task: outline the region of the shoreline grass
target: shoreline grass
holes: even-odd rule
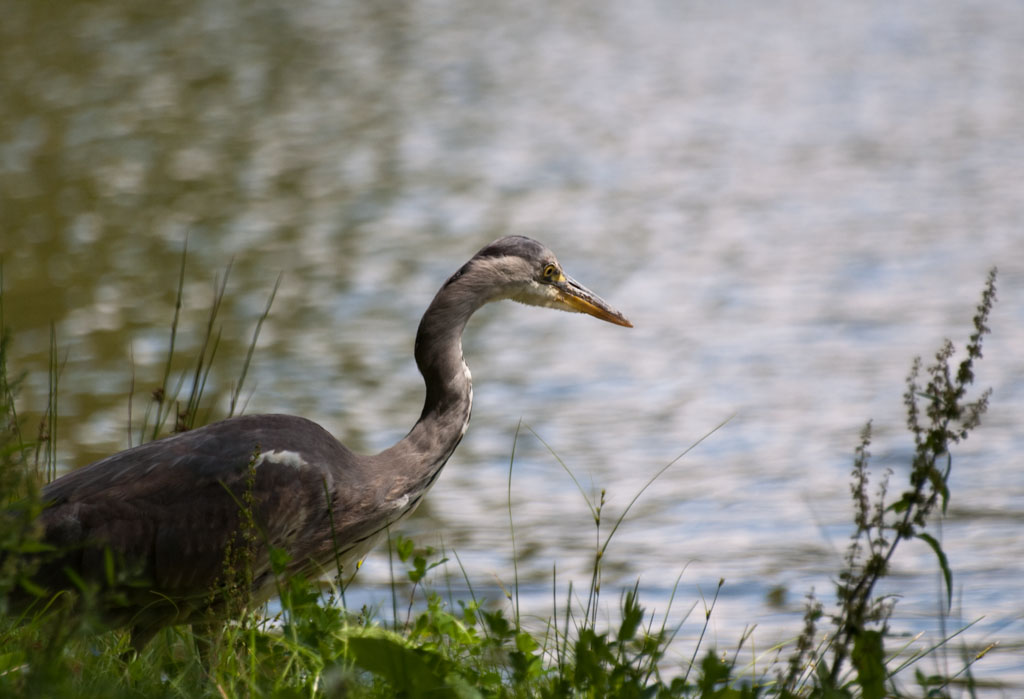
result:
[[[133,658],[125,631],[103,629],[84,589],[77,607],[68,596],[40,600],[27,614],[12,617],[9,608],[0,623],[0,696],[330,697],[823,697],[952,696],[955,690],[973,696],[977,684],[973,668],[989,649],[949,662],[949,646],[966,627],[953,630],[937,643],[917,650],[891,632],[894,597],[876,592],[902,542],[917,538],[931,548],[944,583],[943,612],[952,605],[952,569],[931,527],[950,501],[951,449],[980,424],[990,393],[968,396],[995,297],[995,270],[986,281],[963,360],[953,365],[954,347],[945,342],[927,367],[914,360],[903,401],[914,448],[907,484],[897,485],[891,472],[871,473],[871,422],[867,423],[856,446],[851,473],[852,533],[842,567],[836,574],[837,609],[829,611],[809,592],[802,629],[794,629],[792,642],[755,651],[752,625],[726,654],[706,645],[704,630],[681,662],[668,661],[680,627],[667,621],[678,596],[678,578],[665,612],[649,614],[641,603],[639,582],[620,591],[616,615],[602,620],[602,569],[614,536],[645,489],[708,434],[654,474],[605,530],[604,491],[595,502],[580,488],[595,523],[592,573],[581,591],[569,580],[564,600],[558,597],[558,568],[552,568],[552,615],[535,626],[524,622],[520,606],[517,556],[513,555],[512,583],[498,600],[479,597],[456,552],[421,547],[398,534],[388,540],[391,579],[390,620],[379,609],[346,607],[345,580],[280,579],[278,605],[251,609],[241,592],[233,620],[223,625],[166,628],[150,646]],[[48,409],[35,441],[30,441],[15,406],[20,382],[7,365],[10,335],[3,323],[2,272],[0,268],[0,484],[4,506],[0,526],[0,594],[30,585],[19,555],[40,546],[31,523],[40,510],[38,486],[55,474],[57,397],[62,366],[56,335],[52,333]],[[203,398],[218,346],[217,313],[225,294],[228,271],[217,281],[200,351],[187,375],[171,376],[187,262],[184,251],[163,381],[133,434],[156,439],[174,417],[174,431],[192,428],[211,417]],[[262,327],[270,312],[279,279],[258,322],[230,398],[229,415],[239,408],[244,380]],[[701,612],[707,630],[723,580],[711,595],[693,602],[684,619]],[[918,661],[945,653],[947,672],[925,674]],[[464,580],[469,599],[457,599],[450,584],[453,563]],[[520,431],[517,427],[509,462],[509,493]],[[530,430],[578,485],[576,478],[552,448]],[[244,556],[227,567],[244,581]],[[515,555],[515,514],[509,504],[509,532]],[[446,571],[447,591],[434,585],[434,576]],[[183,408],[179,397],[187,384],[190,389]],[[749,643],[751,661],[739,663]]]

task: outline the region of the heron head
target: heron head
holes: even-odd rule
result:
[[[631,322],[602,299],[581,284],[565,274],[555,255],[541,243],[523,236],[509,236],[501,238],[482,249],[452,279],[471,273],[477,282],[488,287],[488,300],[509,299],[526,304],[588,314],[607,322],[633,328]]]

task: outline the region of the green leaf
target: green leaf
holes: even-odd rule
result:
[[[364,637],[348,638],[348,651],[355,664],[387,681],[396,692],[411,697],[449,697],[466,696],[462,687],[457,691],[445,680],[451,665],[435,652],[409,648],[390,638]]]
[[[426,559],[422,556],[418,555],[413,558],[413,568],[407,571],[407,575],[410,581],[414,583],[417,583],[422,580],[426,573]]]
[[[942,500],[942,513],[946,515],[950,493],[948,485],[948,481],[952,466],[952,458],[951,454],[947,453],[947,466],[942,478],[942,487],[939,492],[940,492]]]
[[[950,609],[952,596],[952,574],[947,557],[942,549],[940,544],[935,538],[928,534],[920,531],[916,536],[927,543],[932,549],[936,555],[945,580],[947,595],[947,610]]]
[[[428,571],[432,570],[447,563],[449,559],[446,557],[444,557],[432,562],[427,565],[425,570]]]
[[[627,591],[623,605],[622,612],[622,621],[618,632],[617,639],[620,642],[632,639],[635,635],[643,620],[644,610],[639,604],[637,590],[635,589]]]
[[[698,687],[701,691],[701,696],[717,696],[722,684],[727,683],[731,678],[732,666],[719,657],[715,651],[711,650],[705,656],[701,663],[701,671],[698,681]]]
[[[907,510],[913,501],[913,497],[911,493],[904,493],[900,499],[888,506],[887,510],[896,513],[901,513]]]
[[[36,584],[26,577],[22,577],[17,580],[20,587],[29,593],[37,597],[42,598],[47,597],[49,594],[46,589]]]
[[[39,541],[29,539],[21,542],[16,545],[7,548],[8,551],[20,553],[43,553],[57,550],[55,546]]]
[[[403,562],[407,561],[412,554],[414,549],[414,542],[408,538],[399,536],[396,541],[395,548],[400,560]]]
[[[290,554],[283,548],[274,547],[269,547],[269,557],[272,571],[276,574],[280,574],[284,573],[291,558]]]
[[[864,630],[857,635],[851,657],[852,662],[857,671],[857,682],[861,687],[863,699],[886,699],[885,682],[887,675],[884,664],[883,636],[881,632],[872,630]]]
[[[115,568],[114,555],[109,547],[104,549],[104,565],[106,581],[109,586],[113,586],[115,582]]]

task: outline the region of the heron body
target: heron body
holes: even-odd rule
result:
[[[140,649],[160,628],[173,624],[207,621],[226,615],[226,581],[232,565],[244,565],[247,594],[259,602],[275,594],[277,574],[270,560],[273,549],[287,552],[284,574],[318,575],[350,568],[369,551],[391,525],[413,512],[465,434],[472,406],[471,377],[462,355],[461,336],[469,317],[485,303],[502,299],[584,313],[631,328],[628,320],[564,273],[553,254],[540,243],[521,236],[504,237],[481,250],[445,282],[424,314],[416,335],[415,358],[427,388],[422,413],[410,432],[395,445],[376,455],[354,454],[315,422],[300,417],[274,414],[235,417],[123,451],[61,477],[42,489],[45,508],[39,518],[45,541],[59,553],[42,560],[32,582],[52,592],[71,587],[70,576],[117,588],[102,608],[109,624],[131,626],[133,644]],[[110,554],[121,573],[116,582],[109,579]]]

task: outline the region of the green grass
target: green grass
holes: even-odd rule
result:
[[[905,400],[907,426],[915,447],[906,484],[898,485],[887,471],[869,488],[871,427],[868,423],[855,450],[851,480],[853,515],[850,544],[836,579],[837,608],[830,614],[810,594],[802,629],[794,629],[792,641],[761,653],[756,664],[742,665],[737,658],[753,632],[744,634],[729,655],[704,646],[703,634],[679,663],[677,627],[644,611],[637,585],[621,591],[614,620],[602,623],[602,568],[634,502],[674,461],[655,473],[619,516],[606,524],[603,492],[595,502],[581,489],[596,526],[592,571],[581,592],[570,585],[566,600],[553,599],[550,619],[529,629],[521,621],[516,567],[503,600],[478,598],[455,552],[443,554],[398,536],[389,541],[392,571],[390,610],[346,608],[344,583],[280,578],[280,610],[251,609],[241,591],[232,621],[220,626],[166,628],[140,655],[132,654],[125,631],[104,629],[91,611],[91,590],[40,600],[27,614],[6,614],[0,622],[0,696],[91,697],[690,697],[826,697],[943,696],[973,691],[973,665],[984,653],[962,660],[949,675],[927,675],[919,669],[922,657],[949,652],[944,642],[921,649],[910,648],[888,628],[896,598],[875,592],[903,542],[917,538],[932,548],[945,583],[945,607],[951,602],[951,569],[938,539],[930,531],[952,497],[949,487],[952,449],[980,424],[989,393],[968,397],[994,299],[995,271],[987,281],[962,362],[952,365],[953,345],[945,343],[927,368],[915,359],[908,379]],[[40,548],[32,522],[39,510],[38,487],[55,473],[57,397],[61,367],[56,336],[51,342],[50,392],[46,414],[37,433],[29,436],[15,405],[21,382],[8,365],[9,334],[3,324],[2,279],[0,275],[0,487],[5,508],[0,519],[0,593],[27,584],[27,572],[18,554]],[[136,432],[146,439],[198,425],[211,416],[202,399],[218,348],[217,312],[225,291],[227,273],[216,288],[200,351],[187,375],[172,377],[181,295],[174,313],[166,369]],[[229,413],[237,411],[246,370],[273,297],[272,292],[232,392]],[[449,591],[453,558],[469,592],[467,599],[456,599]],[[244,555],[224,564],[235,578],[240,591],[246,585]],[[704,613],[705,629],[713,615],[717,590],[712,598],[692,603]],[[509,510],[509,539],[515,549],[514,511]],[[286,553],[275,552],[275,560],[283,571]],[[183,255],[179,289],[186,275]]]

